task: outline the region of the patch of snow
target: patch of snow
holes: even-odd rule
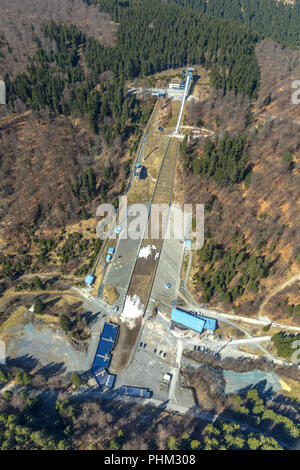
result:
[[[125,320],[134,320],[138,318],[143,315],[145,308],[139,296],[135,295],[131,296],[129,294],[126,298],[123,313],[122,311],[121,317]]]
[[[153,249],[153,251],[155,251],[157,250],[156,246],[152,245],[148,245],[145,247],[141,248],[140,252],[139,253],[139,258],[143,258],[147,259],[151,254]]]

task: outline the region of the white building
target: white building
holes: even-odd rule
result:
[[[180,90],[184,89],[184,83],[181,81],[174,81],[169,84],[169,89],[173,89]]]

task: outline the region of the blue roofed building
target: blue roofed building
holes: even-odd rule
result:
[[[114,346],[114,343],[118,333],[119,326],[116,324],[110,322],[106,322],[103,328],[102,334],[101,335],[101,339],[104,339],[112,341]]]
[[[134,176],[140,177],[141,176],[142,166],[140,163],[137,163],[134,168]]]
[[[151,392],[149,389],[145,388],[129,386],[121,386],[117,391],[118,394],[123,395],[131,396],[133,397],[150,398],[152,393]]]
[[[202,333],[205,324],[204,320],[198,317],[192,315],[179,309],[173,307],[171,315],[171,320],[174,322],[191,329],[200,333]]]
[[[111,254],[107,254],[106,258],[106,262],[109,262],[112,258]]]
[[[85,281],[86,285],[90,285],[88,286],[92,285],[95,279],[95,276],[91,275],[87,275]]]
[[[113,255],[115,250],[115,248],[112,248],[112,247],[108,249],[108,254],[109,254]]]
[[[118,332],[119,326],[113,323],[107,322],[104,325],[103,329],[92,366],[91,371],[99,386],[109,388],[113,388],[115,380],[115,376],[110,374],[107,370],[109,366],[111,358],[111,351],[113,350],[116,340]]]
[[[109,389],[113,388],[115,380],[115,375],[113,375],[109,374],[106,370],[97,370],[92,372],[99,386],[104,387],[111,388]]]
[[[110,354],[106,352],[100,351],[102,350],[98,347],[94,360],[92,367],[92,370],[97,369],[105,369],[109,366],[110,360]]]
[[[113,348],[113,342],[107,341],[101,338],[101,340],[99,343],[97,350],[96,355],[105,357],[105,355],[109,355]]]
[[[215,319],[200,315],[199,314],[199,318],[203,319],[205,322],[204,328],[207,330],[209,330],[214,332],[217,328],[217,320]]]
[[[171,320],[174,322],[198,332],[201,333],[205,330],[213,331],[214,332],[217,328],[217,320],[207,317],[200,315],[195,315],[173,307],[171,315]]]

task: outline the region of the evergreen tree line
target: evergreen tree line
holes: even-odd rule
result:
[[[183,7],[187,7],[212,16],[220,18],[226,18],[248,27],[255,31],[264,37],[269,37],[285,45],[300,46],[300,0],[295,0],[292,4],[284,1],[266,0],[171,0],[167,0],[168,3],[174,3]]]
[[[80,53],[85,58],[87,40],[84,34],[74,25],[65,25],[52,23],[42,26],[42,34],[50,40],[55,46],[47,53],[43,47],[40,39],[36,38],[38,48],[34,58],[30,61],[26,72],[19,74],[12,79],[6,74],[4,78],[6,83],[8,103],[12,109],[16,99],[20,99],[30,108],[37,111],[47,106],[55,115],[61,114],[66,115],[80,113],[88,117],[90,128],[97,134],[100,126],[104,137],[110,146],[115,136],[124,132],[127,135],[134,131],[134,123],[138,121],[142,114],[138,103],[133,96],[127,97],[124,91],[124,80],[112,74],[105,78],[99,84],[99,76],[85,74],[82,67],[79,63]]]
[[[293,334],[287,334],[283,332],[282,332],[274,334],[271,339],[273,343],[277,350],[277,354],[282,357],[285,358],[290,358],[297,349],[300,338],[300,334],[297,335]]]
[[[200,282],[203,293],[202,299],[205,303],[209,302],[214,295],[218,294],[221,300],[229,303],[233,302],[248,289],[251,291],[258,292],[261,279],[267,276],[271,265],[271,260],[262,256],[258,256],[254,253],[250,253],[249,248],[245,244],[243,239],[241,245],[235,245],[226,250],[223,246],[219,245],[211,238],[206,242],[204,246],[199,252],[199,258],[200,266],[199,270],[195,276],[195,282]],[[203,269],[207,266],[206,270]]]
[[[99,124],[107,143],[111,144],[115,136],[123,132],[127,135],[135,130],[133,123],[141,118],[139,107],[134,97],[128,98],[124,92],[124,79],[147,75],[184,64],[201,64],[211,70],[211,81],[213,86],[224,91],[231,90],[256,97],[259,83],[259,72],[255,54],[255,45],[259,37],[242,26],[238,26],[225,20],[217,20],[174,5],[160,4],[152,0],[129,0],[125,2],[99,0],[99,8],[110,13],[115,21],[119,22],[117,39],[114,45],[106,47],[93,38],[88,38],[74,25],[63,25],[52,22],[42,27],[42,33],[52,44],[51,50],[45,50],[39,37],[35,38],[38,48],[34,58],[30,60],[27,71],[18,75],[12,79],[6,74],[5,78],[8,102],[12,108],[16,99],[20,99],[30,108],[37,111],[47,106],[53,113],[67,115],[79,112],[87,116],[91,128],[95,133],[99,133]],[[89,67],[86,74],[82,66],[82,61]],[[103,72],[112,72],[104,78]],[[92,4],[98,0],[89,0]]]
[[[76,418],[75,407],[64,402],[57,402],[56,407],[56,411],[53,422],[46,419],[45,415],[41,409],[42,399],[39,397],[31,397],[27,391],[22,391],[19,396],[23,405],[21,410],[17,410],[13,408],[9,409],[5,412],[0,414],[0,450],[68,450],[71,446],[71,434],[72,426]],[[13,393],[8,391],[3,393],[5,399],[8,403],[13,397]],[[27,382],[23,385],[28,385]]]
[[[0,396],[1,411],[0,416],[0,450],[63,450],[85,448],[92,450],[125,450],[132,447],[132,440],[136,435],[132,430],[132,423],[141,424],[134,415],[128,415],[128,422],[122,424],[122,430],[117,426],[118,415],[114,416],[104,410],[94,400],[84,403],[74,400],[57,400],[50,412],[51,419],[49,419],[49,406],[42,394],[37,397],[35,391],[46,378],[42,373],[32,374],[22,370],[15,370],[0,366],[0,386],[14,382],[22,387],[22,391],[6,390]],[[300,432],[296,401],[282,398],[279,411],[267,397],[259,393],[256,387],[242,393],[232,395],[232,404],[225,408],[233,418],[242,423],[227,422],[220,419],[201,427],[197,421],[190,422],[188,427],[184,421],[174,421],[170,416],[167,424],[161,425],[161,415],[152,419],[150,432],[146,426],[140,434],[144,449],[161,450],[239,450],[268,450],[283,449],[277,440],[277,436],[291,446],[299,439]],[[71,377],[65,381],[65,385],[77,388],[84,383],[83,377],[74,372]],[[246,429],[241,423],[254,427],[257,431]],[[94,427],[97,420],[98,427]]]
[[[41,44],[40,38],[36,38],[38,50],[27,71],[18,75],[12,81],[6,74],[7,96],[11,106],[18,97],[34,110],[47,106],[55,113],[67,115],[79,111],[87,115],[93,132],[97,132],[105,117],[113,117],[114,125],[106,124],[103,130],[107,142],[111,143],[115,135],[123,130],[128,117],[135,121],[137,108],[133,98],[129,100],[124,97],[124,79],[147,75],[184,64],[201,64],[211,70],[211,82],[214,87],[226,91],[231,89],[256,98],[259,82],[259,71],[255,55],[255,45],[263,36],[269,36],[285,44],[300,45],[299,17],[300,13],[300,0],[296,0],[294,6],[271,0],[212,0],[208,2],[201,0],[170,0],[163,2],[152,0],[84,0],[90,4],[98,4],[100,9],[110,13],[113,19],[119,23],[116,43],[106,48],[93,38],[88,38],[74,25],[59,25],[52,23],[43,27],[43,34],[56,43],[56,50],[46,53]],[[100,74],[112,70],[115,78],[95,89]],[[89,72],[85,73],[79,59],[82,54],[89,67]],[[238,26],[228,19],[244,25]]]
[[[211,82],[214,87],[225,91],[233,90],[256,98],[259,82],[259,70],[255,55],[255,44],[259,40],[259,36],[248,29],[223,19],[215,19],[188,9],[151,0],[129,0],[125,1],[111,0],[84,0],[89,4],[98,5],[100,10],[111,14],[113,20],[118,23],[118,33],[117,40],[114,46],[106,48],[93,39],[89,39],[87,46],[87,55],[88,65],[96,75],[108,69],[112,70],[121,77],[132,78],[141,75],[148,75],[185,64],[201,64],[211,70]]]
[[[227,131],[222,139],[216,137],[214,141],[210,140],[206,140],[203,153],[200,160],[197,155],[192,153],[192,149],[188,147],[186,136],[181,145],[181,154],[184,160],[184,167],[187,172],[190,171],[194,174],[213,176],[218,185],[222,185],[238,183],[242,181],[246,175],[247,159],[247,155],[244,149],[246,142],[246,136],[232,136]]]

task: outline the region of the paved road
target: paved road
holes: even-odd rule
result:
[[[226,315],[224,315],[217,313],[217,314],[213,311],[201,308],[200,305],[195,302],[192,304],[189,303],[187,299],[186,300],[186,301],[190,309],[193,310],[196,305],[197,311],[198,311],[202,313],[204,315],[208,315],[213,318],[215,318],[219,321],[233,327],[237,329],[246,335],[248,339],[253,339],[253,336],[246,330],[236,323],[234,323],[228,319]],[[257,342],[256,343],[257,347],[272,361],[274,362],[276,361],[273,355],[270,354],[262,345]]]
[[[180,340],[178,340],[177,344],[176,365],[172,370],[172,378],[169,391],[169,400],[172,405],[177,403],[176,396],[176,391],[177,389],[180,370],[183,350],[183,342]]]
[[[254,337],[246,339],[241,339],[233,340],[231,341],[231,345],[237,345],[250,344],[260,342],[264,342],[269,341],[271,340],[271,336],[264,336],[260,337]]]

